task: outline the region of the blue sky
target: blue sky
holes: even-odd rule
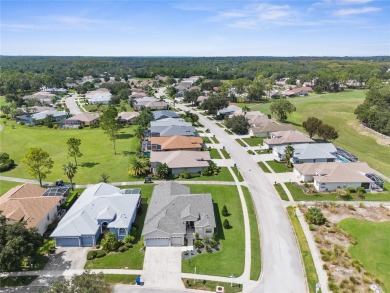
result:
[[[99,56],[353,56],[390,55],[390,1],[355,0],[280,1],[113,1],[27,1],[1,0],[1,55],[54,55]]]

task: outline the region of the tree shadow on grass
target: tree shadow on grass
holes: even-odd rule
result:
[[[122,151],[122,154],[126,156],[135,155],[136,155],[136,152],[130,151]]]
[[[299,123],[297,123],[290,121],[287,120],[285,123],[290,124],[295,126],[300,127],[303,125]]]
[[[225,238],[224,232],[222,224],[220,215],[219,210],[218,204],[214,202],[213,205],[215,218],[216,224],[217,234],[219,239],[224,240]]]
[[[134,134],[121,133],[117,135],[117,139],[129,139],[135,136],[134,135]]]
[[[79,166],[89,168],[96,167],[94,166],[101,164],[97,162],[85,162],[83,163]]]
[[[142,232],[147,211],[148,205],[145,198],[142,198],[141,204],[137,212],[136,220],[135,221],[133,225],[134,226],[137,228],[134,244],[136,244],[141,240]]]

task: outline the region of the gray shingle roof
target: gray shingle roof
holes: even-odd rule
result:
[[[211,194],[190,194],[189,188],[174,182],[168,182],[155,186],[149,205],[142,234],[145,235],[156,231],[160,231],[171,234],[182,234],[186,233],[186,222],[184,219],[188,217],[194,218],[195,222],[195,227],[202,227],[209,226],[216,227],[213,204]]]
[[[179,116],[176,112],[168,110],[162,110],[160,111],[156,111],[152,112],[155,121],[156,120],[167,118],[179,118]]]
[[[153,126],[149,128],[149,133],[153,134],[153,136],[197,136],[198,134],[194,127],[190,126],[182,126],[172,125],[170,126]]]
[[[290,145],[294,148],[294,159],[298,160],[319,159],[335,159],[336,157],[334,154],[338,151],[332,143],[316,143],[314,144],[294,144]],[[276,146],[275,148],[280,154],[284,154],[285,150],[285,146]]]
[[[191,126],[193,125],[189,122],[185,122],[183,119],[179,118],[164,118],[166,119],[161,119],[157,121],[151,121],[150,123],[151,127],[158,126],[165,126],[163,127],[172,126]]]

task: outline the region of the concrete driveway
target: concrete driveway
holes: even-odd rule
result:
[[[141,279],[145,287],[153,288],[157,288],[184,289],[184,285],[181,279],[181,247],[147,247],[145,255],[143,268],[143,272]]]
[[[87,254],[90,248],[88,247],[62,247],[56,249],[56,253],[52,256],[46,265],[44,269],[45,270],[59,271],[73,269],[71,270],[83,269],[86,261]]]

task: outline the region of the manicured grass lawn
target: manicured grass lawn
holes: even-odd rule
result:
[[[244,141],[251,146],[258,146],[263,144],[263,138],[259,137],[252,137],[248,138],[243,138]]]
[[[225,159],[230,159],[231,157],[229,153],[224,149],[221,149],[221,151]]]
[[[235,134],[234,133],[228,129],[224,129],[224,131],[231,135]]]
[[[291,167],[286,167],[285,163],[283,162],[270,161],[266,161],[268,165],[272,168],[272,170],[276,173],[292,172],[293,168]]]
[[[314,263],[309,247],[303,231],[299,221],[294,212],[293,207],[287,207],[287,211],[295,232],[296,237],[297,237],[302,256],[305,268],[307,280],[309,288],[309,292],[314,293],[316,284],[318,280],[318,278],[315,267]]]
[[[390,222],[373,222],[350,218],[342,220],[339,224],[341,228],[351,234],[356,241],[356,244],[350,246],[349,251],[353,259],[362,263],[365,270],[372,274],[383,282],[383,292],[390,292],[390,232]]]
[[[365,92],[362,90],[349,90],[341,93],[319,94],[311,94],[307,97],[296,97],[288,100],[297,107],[297,111],[288,116],[288,121],[294,124],[298,130],[304,131],[301,125],[309,116],[314,116],[335,127],[339,133],[339,137],[334,144],[349,151],[358,157],[360,161],[366,162],[373,168],[387,176],[390,177],[390,159],[388,146],[379,145],[371,136],[362,135],[359,123],[354,112],[357,106],[363,102],[365,97]],[[266,114],[270,114],[269,108],[272,102],[267,102],[257,104],[245,104],[249,107],[253,110],[258,110]],[[243,106],[244,104],[239,104],[239,106]]]
[[[295,201],[314,201],[318,200],[325,201],[346,201],[335,192],[334,193],[322,194],[323,193],[305,194],[301,188],[290,183],[284,183],[289,190],[293,197]],[[380,193],[366,193],[365,198],[361,198],[355,193],[350,193],[351,197],[346,200],[361,201],[390,201],[390,195],[389,191],[388,191]],[[389,190],[389,183],[385,182],[385,186]]]
[[[259,279],[260,274],[261,270],[261,257],[260,242],[259,229],[257,223],[258,223],[254,206],[250,193],[247,187],[243,186],[242,188],[244,195],[248,211],[250,225],[251,239],[251,264],[250,279],[255,281]]]
[[[194,176],[189,179],[179,178],[175,179],[178,180],[182,180],[187,181],[185,180],[202,181],[234,181],[234,180],[227,167],[221,167],[219,172],[218,175],[208,176],[198,175],[200,176]]]
[[[241,146],[246,147],[247,145],[241,140],[243,139],[236,139],[236,140]]]
[[[262,170],[266,173],[271,173],[271,172],[268,167],[264,164],[265,163],[261,161],[259,162],[258,163],[258,164]]]
[[[217,149],[212,149],[208,152],[210,152],[211,159],[222,159],[222,158]]]
[[[282,200],[287,201],[289,201],[289,199],[286,193],[280,183],[276,183],[278,184],[274,184],[274,186]]]
[[[194,279],[188,279],[182,278],[184,284],[187,289],[195,289],[200,290],[211,291],[215,292],[216,288],[216,286],[220,286],[224,287],[224,292],[227,293],[231,293],[242,292],[242,286],[241,284],[233,283],[233,285],[231,288],[231,283],[213,281],[196,279],[195,285],[194,283]]]
[[[220,123],[216,123],[216,125],[222,128],[226,128],[225,127],[224,125]]]
[[[134,246],[127,251],[123,252],[116,252],[110,253],[105,256],[101,258],[97,258],[93,260],[87,260],[84,269],[126,269],[124,268],[132,269],[137,269],[141,270],[143,267],[144,256],[144,252],[139,250],[143,247],[142,246],[141,235],[143,227],[149,200],[151,196],[154,187],[151,183],[151,185],[129,186],[124,186],[121,188],[140,188],[142,195],[142,213],[137,215],[135,222],[137,229],[136,241]]]
[[[1,133],[0,147],[3,152],[9,153],[11,158],[15,160],[17,167],[9,171],[1,173],[3,176],[18,177],[22,178],[35,179],[27,173],[26,167],[20,162],[30,147],[39,147],[48,152],[54,162],[54,166],[50,175],[44,180],[53,182],[59,178],[67,179],[62,170],[62,165],[73,160],[67,156],[67,148],[66,141],[73,137],[82,139],[80,149],[83,155],[78,161],[79,165],[74,181],[77,184],[98,183],[102,173],[106,173],[110,176],[109,181],[111,182],[140,180],[128,175],[128,166],[130,158],[134,156],[136,150],[137,138],[132,135],[136,126],[132,126],[121,129],[119,138],[116,142],[117,148],[117,155],[114,155],[112,143],[100,128],[90,129],[91,128],[77,129],[50,129],[46,127],[31,127],[19,125],[11,121],[7,120],[7,124]],[[11,125],[14,125],[16,129],[12,129]]]
[[[242,210],[238,192],[235,186],[198,185],[189,185],[192,193],[211,193],[214,201],[214,208],[216,219],[218,235],[221,245],[221,250],[212,254],[206,253],[196,256],[188,260],[182,261],[182,272],[193,273],[196,266],[197,274],[203,274],[221,276],[227,277],[232,274],[239,277],[243,272],[244,268],[245,251],[244,236],[244,226]],[[225,218],[220,212],[225,204],[231,216],[226,217],[232,227],[231,229],[225,229],[221,226]]]
[[[241,173],[239,171],[237,167],[231,167],[231,168],[239,181],[239,182],[243,182],[244,180],[244,178],[243,178]]]
[[[22,286],[26,286],[28,285],[38,277],[37,275],[33,276],[27,276],[9,277],[0,277],[0,287],[7,287]]]
[[[218,139],[216,137],[212,137],[212,139],[215,144],[219,144],[220,143]]]
[[[4,194],[12,188],[18,185],[21,185],[22,183],[7,181],[0,180],[0,196]],[[2,173],[0,173],[0,174],[4,174]]]
[[[139,278],[139,275],[120,274],[105,274],[103,277],[106,282],[114,284],[130,284],[135,285],[136,282],[135,281],[138,276]]]

